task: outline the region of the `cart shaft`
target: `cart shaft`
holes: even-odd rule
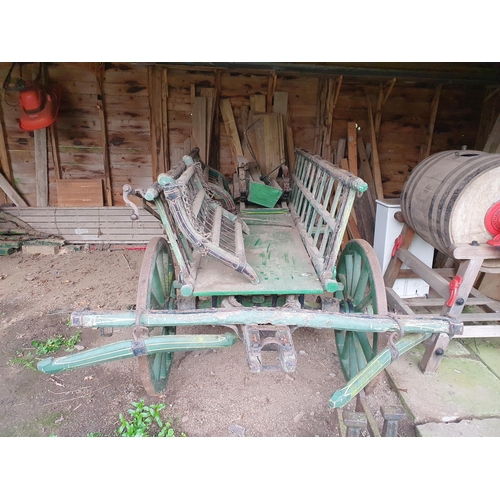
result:
[[[238,341],[238,337],[232,333],[227,333],[223,335],[170,335],[158,336],[137,340],[123,341],[58,358],[48,358],[39,362],[37,367],[39,371],[50,374],[58,373],[60,371],[97,365],[109,361],[120,360],[143,355],[154,354],[160,352],[176,352],[203,349],[212,349],[224,347],[229,347]]]

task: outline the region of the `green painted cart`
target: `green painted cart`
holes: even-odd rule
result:
[[[141,269],[135,310],[102,312],[81,311],[71,314],[71,325],[86,328],[132,328],[132,339],[67,356],[43,360],[38,365],[39,370],[49,373],[133,357],[138,357],[139,372],[148,395],[156,395],[165,391],[175,352],[229,347],[239,340],[245,344],[247,362],[251,372],[283,370],[288,373],[296,369],[297,361],[292,334],[299,327],[324,328],[333,330],[346,385],[334,392],[328,403],[331,408],[343,407],[379,373],[400,355],[434,335],[445,333],[452,336],[461,332],[462,324],[449,317],[396,316],[388,313],[384,283],[379,264],[371,246],[363,240],[351,240],[340,250],[349,215],[355,198],[368,188],[359,178],[304,150],[296,150],[295,171],[290,179],[291,189],[287,200],[272,208],[242,207],[236,215],[226,196],[214,184],[201,163],[188,156],[145,191],[124,187],[125,199],[131,194],[142,197],[144,206],[161,220],[165,234],[152,239],[146,249]],[[176,335],[176,327],[216,325],[232,330],[227,334]],[[264,351],[272,351],[274,363],[265,364]]]

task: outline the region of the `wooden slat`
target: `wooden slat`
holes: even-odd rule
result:
[[[373,119],[372,108],[369,96],[367,94],[366,99],[367,99],[368,117],[372,147],[371,163],[376,193],[378,199],[383,200],[384,198],[383,187],[379,159],[378,154],[378,150]]]
[[[431,112],[429,125],[427,134],[427,138],[425,152],[425,156],[419,160],[427,158],[430,154],[432,144],[434,128],[439,104],[440,93],[441,91],[442,85],[438,85],[436,88],[431,105]]]
[[[12,183],[13,179],[12,165],[11,165],[5,140],[5,134],[4,130],[2,110],[2,106],[0,104],[0,173],[4,173],[3,174],[8,183]],[[0,193],[0,204],[8,201],[6,194]],[[14,200],[10,199],[14,202]]]
[[[347,122],[347,137],[348,155],[348,159],[349,171],[355,175],[358,176],[357,157],[357,139],[356,122]]]
[[[197,146],[200,150],[200,157],[203,163],[208,163],[207,152],[207,97],[195,97],[192,109],[192,128],[193,146]]]
[[[24,207],[28,206],[21,196],[17,192],[11,185],[0,170],[0,187],[16,206]]]
[[[35,159],[36,194],[36,200],[37,206],[41,207],[48,206],[48,168],[47,145],[47,129],[45,128],[34,131]]]
[[[420,276],[425,282],[443,298],[449,298],[449,282],[444,278],[435,273],[426,265],[422,261],[405,249],[401,248],[397,251],[396,257]]]
[[[499,114],[495,123],[489,135],[484,148],[484,152],[495,153],[500,153],[500,114]]]
[[[214,221],[212,229],[211,240],[214,245],[219,246],[221,229],[222,221],[222,207],[221,205],[217,205],[216,210],[214,216]]]
[[[58,202],[58,206],[63,207],[97,206],[104,206],[102,183],[102,179],[61,179],[56,181]]]
[[[414,312],[412,310],[398,294],[390,287],[386,287],[387,302],[388,310],[390,311],[394,310],[396,314],[414,315]]]
[[[243,151],[241,145],[240,139],[238,133],[230,100],[226,99],[222,99],[220,102],[220,106],[221,112],[226,129],[226,132],[230,137],[231,150],[233,154],[233,160],[236,172],[238,163],[237,162],[237,156],[243,156]]]
[[[100,130],[102,152],[103,156],[103,161],[105,181],[105,193],[107,205],[112,206],[113,202],[111,170],[109,155],[108,133],[106,119],[106,113],[104,101],[104,87],[103,83],[104,73],[104,66],[101,62],[100,69],[96,72],[97,94],[97,102],[96,106],[99,114]]]

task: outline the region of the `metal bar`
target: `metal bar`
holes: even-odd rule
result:
[[[105,362],[130,358],[136,356],[138,346],[136,341],[131,340],[118,342],[59,358],[47,358],[39,362],[37,367],[39,371],[51,374],[71,369],[97,365]],[[223,335],[167,335],[147,338],[139,341],[141,348],[145,348],[145,354],[148,355],[163,352],[173,352],[188,351],[198,349],[211,349],[223,347],[229,347],[238,341],[238,336],[230,332]]]
[[[139,324],[147,327],[172,326],[241,325],[256,324],[292,325],[299,327],[322,328],[364,332],[375,332],[400,331],[397,321],[390,317],[381,315],[343,314],[314,310],[289,310],[285,308],[259,307],[250,307],[246,308],[213,308],[179,311],[175,310],[151,311],[144,311],[139,318]],[[90,328],[113,327],[131,327],[135,325],[136,311],[112,311],[108,312],[90,311],[74,311],[71,316],[71,326]],[[408,317],[402,316],[397,318],[407,334],[414,333],[444,333],[452,335],[460,335],[463,327],[462,323],[454,318],[419,316]]]

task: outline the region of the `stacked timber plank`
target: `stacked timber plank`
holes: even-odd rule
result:
[[[4,213],[12,215],[21,219],[35,230],[44,233],[55,235],[63,238],[65,242],[74,244],[97,243],[109,244],[142,243],[147,243],[154,237],[163,234],[163,229],[159,221],[143,209],[139,208],[140,219],[134,222],[130,218],[131,210],[127,207],[66,208],[53,207],[23,208],[3,208]]]

